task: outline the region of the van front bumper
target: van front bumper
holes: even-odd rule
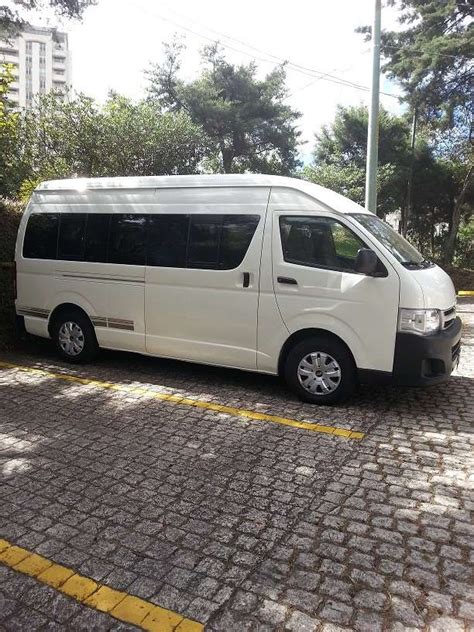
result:
[[[461,338],[462,322],[458,316],[451,325],[446,329],[431,335],[423,336],[410,333],[399,332],[396,337],[394,363],[391,383],[408,386],[428,385],[438,383],[447,380],[459,362],[461,347]]]

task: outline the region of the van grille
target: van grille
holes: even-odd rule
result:
[[[456,316],[456,308],[454,305],[453,307],[443,312],[443,329],[447,329],[448,328],[454,323]]]

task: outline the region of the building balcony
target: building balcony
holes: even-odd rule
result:
[[[4,64],[5,63],[16,65],[20,64],[19,63],[19,59],[18,55],[15,55],[10,52],[4,52],[0,51],[0,63]]]
[[[7,43],[0,40],[0,54],[3,53],[14,55],[18,57],[19,53],[18,44],[16,41],[7,44]]]

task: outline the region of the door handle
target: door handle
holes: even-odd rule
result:
[[[243,275],[243,286],[244,288],[248,288],[250,284],[250,273],[248,272],[244,272]]]
[[[277,282],[282,284],[286,284],[297,285],[297,283],[296,279],[291,278],[287,277],[277,277]]]

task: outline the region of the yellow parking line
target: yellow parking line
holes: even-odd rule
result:
[[[474,296],[474,291],[470,290],[460,290],[462,291],[458,291],[457,295],[460,297],[469,296]]]
[[[122,392],[143,394],[162,401],[171,402],[183,405],[205,409],[258,421],[264,421],[306,430],[354,440],[359,440],[365,438],[365,433],[316,423],[312,423],[249,410],[222,405],[202,400],[187,398],[180,395],[160,393],[145,387],[129,387],[114,383],[100,381],[67,374],[49,372],[41,369],[4,362],[0,362],[0,367],[19,370],[30,373],[95,387],[116,390]]]
[[[116,590],[77,573],[42,556],[12,544],[6,540],[0,539],[0,563],[11,568],[16,571],[26,574],[91,608],[106,613],[119,620],[134,625],[150,632],[202,632],[205,628],[201,623],[188,619],[173,611],[158,606],[152,603],[122,591]]]

